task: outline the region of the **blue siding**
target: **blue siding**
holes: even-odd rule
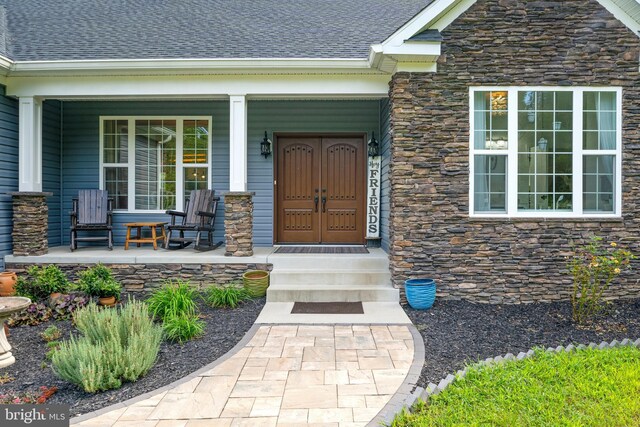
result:
[[[327,133],[350,132],[365,132],[369,135],[372,130],[379,134],[379,100],[349,101],[300,101],[248,101],[248,190],[255,192],[254,205],[254,245],[259,246],[269,246],[273,244],[273,155],[266,159],[260,155],[260,143],[266,130],[269,138],[273,140],[273,133],[294,132],[323,132]]]
[[[381,131],[379,140],[381,145],[381,209],[380,213],[381,223],[381,235],[382,239],[381,246],[385,251],[389,252],[389,226],[390,204],[390,191],[391,187],[390,182],[391,146],[390,111],[390,103],[388,99],[384,99],[380,101],[380,123]]]
[[[11,196],[4,194],[8,192],[18,191],[18,101],[4,96],[4,89],[2,87],[0,97],[0,150],[2,154],[0,165],[0,269],[4,269],[4,256],[11,253],[12,249],[12,241],[11,237],[12,227],[12,201]]]
[[[81,189],[99,188],[99,116],[186,116],[191,115],[212,116],[212,177],[213,187],[218,194],[228,190],[229,182],[229,107],[227,101],[187,101],[183,102],[173,101],[126,102],[118,101],[110,102],[68,101],[63,103],[63,191],[62,195],[63,231],[63,244],[69,244],[69,224],[68,213],[71,208],[71,199]],[[123,245],[126,230],[122,223],[144,220],[168,220],[165,214],[143,214],[115,213],[114,218],[114,239],[116,245]],[[222,218],[224,214],[222,205],[219,209],[215,236],[217,240],[223,240],[224,230]]]
[[[48,220],[48,242],[51,247],[61,245],[62,241],[61,237],[62,233],[61,214],[61,170],[60,166],[61,154],[61,107],[62,103],[59,101],[45,101],[43,105],[42,129],[43,157],[43,191],[53,193],[53,195],[47,198],[47,203],[49,211]]]
[[[165,116],[170,115],[205,115],[213,117],[213,139],[212,175],[213,187],[219,194],[229,189],[229,105],[227,101],[147,102],[104,102],[74,101],[63,103],[63,167],[62,204],[63,244],[68,244],[68,212],[71,207],[71,199],[79,189],[98,187],[99,148],[99,117],[109,115]],[[260,155],[260,143],[266,130],[272,140],[273,133],[292,132],[322,132],[327,133],[380,131],[380,106],[377,100],[361,101],[248,101],[248,190],[256,193],[254,200],[254,243],[258,246],[271,246],[273,241],[273,156],[266,159]],[[115,218],[115,244],[123,245],[125,230],[123,223],[138,220],[166,220],[166,215],[116,213]],[[223,207],[219,206],[216,236],[216,240],[224,240]]]

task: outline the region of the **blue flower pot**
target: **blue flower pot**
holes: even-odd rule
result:
[[[405,292],[409,305],[414,309],[423,310],[432,307],[436,296],[436,287],[434,279],[410,279],[405,281]]]

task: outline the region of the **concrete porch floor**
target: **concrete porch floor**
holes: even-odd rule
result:
[[[222,247],[212,251],[204,252],[198,252],[191,248],[187,248],[180,250],[167,250],[159,248],[155,250],[149,245],[144,245],[138,248],[133,243],[127,251],[122,247],[115,247],[110,251],[104,247],[99,246],[93,247],[82,247],[73,252],[69,251],[69,246],[51,247],[48,254],[37,256],[19,256],[9,255],[5,256],[5,263],[40,263],[44,264],[51,263],[93,263],[116,264],[120,263],[133,264],[163,264],[167,263],[186,264],[230,264],[235,263],[242,264],[257,263],[261,264],[268,263],[268,258],[275,251],[276,247],[255,247],[253,257],[240,257],[224,256],[225,251]]]
[[[49,263],[118,263],[161,264],[168,263],[191,264],[230,264],[234,263],[243,264],[272,264],[274,259],[279,260],[291,259],[294,267],[301,260],[314,260],[336,256],[345,259],[355,260],[376,257],[388,257],[385,251],[379,248],[368,248],[370,254],[274,254],[278,246],[252,248],[255,255],[248,257],[240,257],[226,256],[224,247],[205,252],[199,252],[190,247],[180,250],[166,250],[159,247],[156,251],[149,245],[137,247],[133,243],[127,251],[122,247],[115,247],[110,251],[103,246],[89,247],[82,247],[71,253],[68,246],[50,247],[48,254],[37,256],[15,256],[11,254],[5,256],[5,263],[40,263],[44,264]]]

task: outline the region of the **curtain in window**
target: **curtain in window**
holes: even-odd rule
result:
[[[615,93],[608,92],[604,92],[599,94],[596,105],[598,112],[598,129],[600,145],[599,149],[606,150],[612,150],[616,148],[616,113],[611,113],[616,111],[616,98]],[[609,161],[610,156],[603,156],[599,163],[605,173],[601,178],[606,181],[607,188],[613,189],[613,160]]]
[[[475,161],[474,194],[474,207],[476,212],[490,211],[490,201],[489,184],[490,177],[489,173],[490,169],[490,160],[489,156],[476,156]],[[486,126],[486,115],[488,114],[482,110],[486,110],[485,103],[485,93],[481,92],[475,94],[474,101],[474,110],[476,113],[475,118],[474,131],[475,147],[480,148],[479,143],[481,140],[483,149],[485,144],[487,131]],[[481,110],[482,114],[478,114]]]

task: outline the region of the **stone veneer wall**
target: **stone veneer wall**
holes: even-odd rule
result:
[[[390,84],[391,114],[393,141],[391,168],[391,268],[395,286],[399,287],[406,278],[428,276],[437,279],[439,296],[495,303],[514,303],[568,299],[572,280],[565,268],[565,257],[571,253],[571,243],[579,244],[594,234],[616,240],[640,255],[640,86],[638,71],[639,39],[595,0],[559,1],[480,0],[443,31],[442,53],[436,73],[397,73]],[[469,87],[474,85],[622,86],[623,92],[623,218],[618,220],[517,219],[509,220],[469,219]],[[623,275],[607,297],[639,297],[638,262],[634,274]]]
[[[13,254],[17,256],[42,255],[48,253],[48,209],[46,197],[51,195],[51,193],[34,192],[16,192],[11,193],[13,202],[13,227],[12,231],[13,249]]]
[[[225,215],[224,221],[225,231],[225,255],[230,256],[253,256],[253,199],[254,192],[229,192],[224,195]]]
[[[167,281],[178,279],[187,280],[201,288],[212,284],[220,285],[232,283],[242,283],[242,274],[249,270],[272,270],[272,264],[258,264],[254,263],[246,264],[152,264],[103,264],[112,270],[115,277],[128,291],[139,291],[157,288]],[[65,272],[71,281],[77,280],[77,273],[86,269],[89,265],[69,264],[56,264]],[[20,273],[25,271],[34,264],[18,263],[7,263],[6,270]]]

